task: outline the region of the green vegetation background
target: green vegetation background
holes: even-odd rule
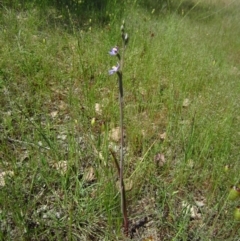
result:
[[[114,77],[108,77],[108,70],[117,62],[107,54],[112,47],[121,43],[120,26],[124,18],[130,39],[124,69],[124,123],[126,135],[125,176],[130,189],[127,193],[132,240],[239,240],[239,222],[233,214],[240,203],[239,198],[232,202],[227,199],[231,186],[239,186],[240,100],[240,62],[239,53],[240,45],[239,36],[240,2],[232,0],[185,0],[85,1],[36,1],[26,1],[2,0],[0,4],[0,112],[0,240],[125,240],[121,232],[122,222],[119,191],[117,187],[117,174],[109,147],[118,153],[118,132],[119,120],[117,83]]]

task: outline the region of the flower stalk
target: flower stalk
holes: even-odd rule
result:
[[[113,154],[113,156],[119,173],[120,184],[121,206],[121,211],[123,216],[123,220],[124,232],[127,237],[128,235],[128,231],[129,227],[128,220],[127,208],[126,197],[126,193],[124,185],[124,155],[123,150],[124,146],[123,119],[123,70],[124,58],[124,54],[128,41],[128,34],[126,34],[124,29],[125,25],[124,21],[121,27],[122,45],[122,55],[120,55],[118,47],[115,47],[108,53],[112,56],[116,56],[120,62],[120,65],[118,62],[116,66],[113,66],[111,70],[109,70],[109,74],[111,75],[115,73],[116,73],[118,77],[119,91],[119,98],[120,120],[120,142],[121,140],[120,147],[120,166],[116,161],[116,159]]]

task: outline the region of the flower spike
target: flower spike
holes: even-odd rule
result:
[[[114,154],[112,154],[115,162],[116,163],[119,175],[120,186],[121,206],[121,210],[123,217],[124,233],[127,237],[128,236],[129,226],[127,210],[126,196],[126,192],[123,179],[124,173],[123,169],[124,167],[124,155],[123,151],[124,147],[124,137],[123,116],[123,78],[122,71],[124,63],[124,54],[127,43],[128,43],[129,37],[127,33],[125,33],[125,23],[123,20],[120,30],[121,30],[122,44],[121,52],[118,47],[113,47],[109,53],[111,56],[115,56],[117,57],[119,61],[116,66],[114,66],[108,71],[110,75],[117,74],[119,87],[119,94],[120,116],[120,133],[121,137],[120,138],[120,153],[119,166],[117,160]],[[122,55],[121,57],[120,55],[120,51]]]

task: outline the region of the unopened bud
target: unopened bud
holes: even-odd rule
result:
[[[129,38],[128,34],[126,33],[124,36],[124,41],[125,45],[127,45]]]

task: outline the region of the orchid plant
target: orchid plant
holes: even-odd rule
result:
[[[128,219],[126,203],[126,199],[124,183],[123,176],[124,158],[123,151],[124,144],[123,125],[123,76],[122,71],[123,73],[124,54],[129,38],[127,33],[125,33],[125,25],[124,20],[122,25],[121,25],[122,47],[121,56],[120,53],[119,49],[117,46],[112,48],[108,53],[112,56],[116,56],[118,59],[117,65],[112,67],[109,71],[109,75],[112,75],[116,73],[118,77],[119,91],[119,96],[120,118],[120,130],[121,134],[120,155],[120,164],[118,164],[118,162],[113,153],[111,152],[118,170],[120,182],[121,205],[121,209],[123,217],[124,232],[127,236],[128,234]]]

